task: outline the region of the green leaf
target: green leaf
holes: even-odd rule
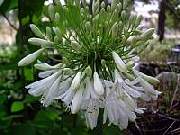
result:
[[[11,106],[11,112],[16,112],[20,111],[24,109],[24,104],[23,103],[19,101],[17,101],[13,102],[13,104]]]
[[[34,80],[33,73],[33,69],[31,68],[25,68],[24,71],[25,80],[29,81],[33,81]]]

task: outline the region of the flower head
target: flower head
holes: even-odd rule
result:
[[[128,19],[128,15],[126,10],[128,5],[128,0],[123,1],[113,0],[111,6],[106,6],[104,2],[94,1],[90,10],[86,2],[77,0],[74,2],[67,2],[65,6],[59,6],[60,2],[49,5],[48,12],[49,21],[51,21],[52,27],[47,26],[44,33],[39,28],[34,25],[29,26],[37,37],[33,37],[28,40],[30,44],[37,45],[43,48],[32,54],[30,54],[19,62],[18,66],[23,66],[28,64],[34,62],[43,51],[51,55],[56,54],[61,56],[61,60],[55,60],[56,65],[50,65],[47,63],[38,63],[33,66],[37,69],[42,71],[38,74],[41,80],[26,86],[30,94],[36,96],[42,96],[41,101],[44,106],[51,105],[56,100],[61,100],[68,109],[74,114],[80,111],[84,114],[87,126],[92,129],[97,126],[100,107],[104,110],[104,122],[108,122],[118,126],[122,129],[126,128],[128,125],[128,121],[135,121],[136,117],[136,113],[143,113],[142,109],[137,107],[137,100],[140,98],[146,100],[157,99],[160,92],[154,89],[153,85],[159,81],[154,78],[137,71],[133,69],[134,63],[130,61],[134,55],[134,50],[138,54],[142,44],[148,44],[152,36],[154,30],[152,29],[146,31],[145,33],[140,30],[138,26],[142,18],[137,16],[132,16]],[[58,12],[63,10],[63,14]]]

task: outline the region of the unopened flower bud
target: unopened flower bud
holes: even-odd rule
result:
[[[127,43],[132,45],[136,44],[134,43],[137,42],[139,39],[139,37],[135,36],[129,36],[127,40]]]
[[[77,51],[80,50],[81,47],[78,42],[75,41],[71,41],[71,45],[73,49]]]
[[[51,20],[53,20],[55,15],[55,12],[54,7],[51,3],[48,7],[48,13]]]
[[[84,71],[87,76],[91,77],[92,73],[91,67],[89,65]]]
[[[126,72],[127,70],[127,66],[126,65],[116,52],[112,52],[113,58],[116,64],[119,71],[122,72]]]
[[[99,0],[95,1],[93,1],[92,10],[92,11],[94,15],[98,14],[99,10]]]
[[[126,20],[127,16],[127,14],[125,10],[124,9],[121,13],[121,16],[122,20]]]
[[[123,0],[123,7],[124,9],[127,8],[128,2],[128,0]]]
[[[118,27],[117,22],[115,23],[114,24],[111,29],[112,31],[112,37],[116,37],[118,32]]]
[[[154,32],[154,28],[151,28],[147,30],[140,36],[144,39],[142,40],[148,40],[146,39],[152,38],[152,36]]]
[[[139,26],[140,23],[142,19],[142,16],[138,16],[135,21],[134,27],[135,25],[135,27]]]
[[[57,24],[60,20],[60,16],[59,13],[56,12],[55,15],[55,21]]]
[[[88,20],[85,24],[86,29],[90,29],[91,24]]]
[[[32,24],[30,24],[30,27],[32,31],[37,37],[44,38],[44,35],[36,25]]]
[[[112,10],[115,10],[118,3],[118,0],[112,0],[111,7]]]
[[[39,45],[43,47],[48,47],[53,45],[53,43],[43,39],[37,38],[29,38],[28,41],[30,44],[35,45]]]
[[[101,4],[101,8],[105,8],[105,6],[106,6],[104,1],[102,1]]]
[[[52,40],[53,36],[52,33],[52,29],[50,27],[46,27],[46,37],[50,40]]]
[[[104,94],[104,88],[101,81],[97,72],[94,72],[93,79],[94,77],[94,89],[96,93],[100,96]]]
[[[141,72],[139,72],[139,75],[145,80],[150,83],[155,85],[159,83],[160,81],[157,79],[151,76],[149,76]]]
[[[43,48],[41,49],[40,49],[35,52],[31,54],[29,54],[25,57],[19,61],[18,66],[25,66],[35,61],[40,54],[44,51],[44,48]]]

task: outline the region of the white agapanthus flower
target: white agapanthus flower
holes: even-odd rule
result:
[[[128,121],[135,121],[137,112],[138,114],[144,113],[144,109],[138,107],[137,100],[142,99],[146,101],[157,99],[160,92],[154,89],[153,85],[159,83],[159,81],[153,77],[148,76],[134,69],[134,63],[132,59],[135,58],[134,54],[140,53],[143,45],[148,45],[154,30],[152,29],[142,32],[139,28],[141,17],[133,15],[129,17],[127,13],[128,0],[123,2],[116,0],[112,0],[112,4],[105,9],[106,6],[104,2],[93,2],[92,14],[90,14],[86,1],[81,2],[77,0],[74,2],[66,2],[71,5],[63,6],[58,4],[61,3],[56,1],[48,7],[49,21],[52,21],[52,27],[47,26],[45,32],[42,32],[36,25],[30,25],[31,29],[34,33],[36,37],[33,37],[28,40],[30,44],[37,45],[42,48],[32,54],[29,54],[18,63],[19,66],[24,66],[34,62],[40,54],[50,54],[42,56],[47,57],[55,52],[62,56],[57,65],[50,65],[47,63],[38,62],[33,66],[38,70],[40,70],[39,77],[41,80],[34,82],[25,87],[32,96],[41,96],[41,103],[46,107],[54,103],[55,100],[61,100],[66,107],[74,114],[81,112],[84,114],[87,127],[92,129],[96,127],[101,110],[103,110],[103,115],[104,123],[107,123],[117,125],[119,128],[124,129],[128,127]],[[57,10],[58,8],[62,8],[64,15]]]

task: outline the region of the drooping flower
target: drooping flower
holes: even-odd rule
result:
[[[96,93],[100,96],[104,94],[104,89],[98,74],[97,72],[94,72],[93,76],[94,80],[94,88]]]
[[[116,52],[112,52],[113,57],[119,71],[124,72],[126,72],[127,68],[126,65]]]

